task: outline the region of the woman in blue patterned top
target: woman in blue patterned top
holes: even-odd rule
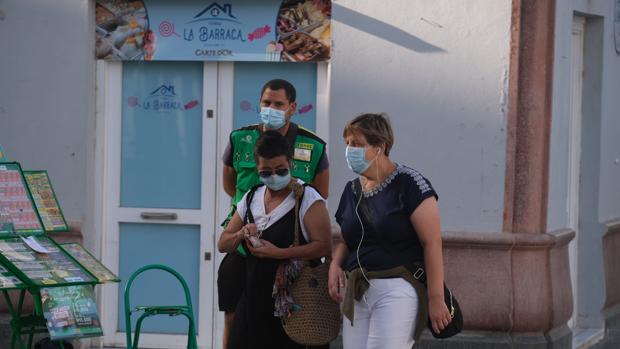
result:
[[[350,121],[345,127],[343,134],[346,145],[346,159],[350,169],[360,176],[356,179],[348,182],[342,194],[336,214],[336,220],[340,226],[343,240],[335,246],[330,267],[329,282],[330,294],[336,301],[343,302],[343,338],[344,348],[411,348],[425,326],[429,316],[434,331],[438,332],[451,322],[451,316],[444,301],[442,245],[437,194],[428,180],[414,169],[394,162],[388,157],[394,141],[392,129],[387,116],[383,114],[363,114]],[[426,271],[427,289],[412,275],[411,264],[424,263]]]

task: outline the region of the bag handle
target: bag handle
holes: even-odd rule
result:
[[[294,239],[293,246],[299,246],[300,238],[300,230],[299,232],[300,224],[300,206],[303,199],[306,187],[312,185],[305,183],[302,185],[295,181],[289,185],[294,193],[295,199],[295,218],[294,235]],[[310,260],[309,262],[310,266],[317,266],[322,264],[319,258],[318,260]],[[325,262],[328,263],[331,261],[331,256],[326,256]]]
[[[305,186],[300,184],[296,181],[292,181],[289,185],[294,194],[295,200],[295,216],[294,235],[294,239],[293,246],[299,246],[300,238],[299,234],[300,234],[299,230],[300,222],[300,207],[303,196],[305,190]]]

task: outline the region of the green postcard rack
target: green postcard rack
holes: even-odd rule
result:
[[[45,230],[32,196],[22,171],[20,164],[16,162],[0,162],[0,236],[14,233],[19,234],[43,234]]]
[[[68,231],[69,227],[66,221],[55,192],[53,188],[47,171],[42,170],[38,171],[23,171],[24,177],[31,193],[36,208],[43,225],[46,232],[61,232]]]
[[[33,334],[38,333],[49,333],[52,340],[59,340],[67,338],[77,338],[102,335],[96,307],[93,289],[96,284],[121,281],[91,254],[78,243],[59,244],[45,233],[50,232],[64,231],[68,229],[46,171],[22,171],[20,164],[16,162],[0,162],[0,288],[12,319],[10,323],[12,328],[11,349],[17,344],[20,349],[32,348]],[[22,314],[26,291],[32,295],[34,302],[33,314]],[[44,208],[50,210],[55,217],[53,222],[47,216],[44,221],[39,213]],[[8,291],[19,292],[19,298],[15,305]],[[29,186],[26,176],[31,176],[34,185]],[[83,323],[88,317],[92,320],[89,326]],[[70,314],[80,312],[80,316],[71,318]],[[27,345],[23,340],[22,335],[28,335]],[[36,200],[42,204],[37,207]]]

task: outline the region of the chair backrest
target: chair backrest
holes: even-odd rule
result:
[[[149,264],[151,265],[146,265],[140,268],[133,273],[128,280],[124,290],[125,319],[126,334],[127,338],[127,343],[131,343],[131,315],[130,292],[132,284],[137,277],[144,272],[150,270],[159,270],[167,272],[176,278],[181,285],[185,293],[186,305],[190,310],[193,310],[190,292],[185,279],[175,270],[167,266],[158,264]]]

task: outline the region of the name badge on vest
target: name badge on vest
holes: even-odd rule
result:
[[[312,151],[314,147],[314,145],[309,143],[301,143],[301,142],[295,144],[294,155],[294,159],[297,160],[309,162],[311,161]]]
[[[311,160],[312,151],[308,149],[296,148],[294,150],[294,159],[297,160],[303,161],[310,162]]]

